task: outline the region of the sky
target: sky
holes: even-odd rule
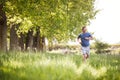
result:
[[[119,43],[120,45],[120,0],[96,0],[95,5],[95,9],[99,9],[100,11],[96,16],[96,18],[95,19],[91,21],[90,26],[88,26],[88,31],[93,32],[94,32],[94,35],[92,35],[96,38],[106,42],[110,44],[112,44]]]

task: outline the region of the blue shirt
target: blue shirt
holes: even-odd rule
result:
[[[89,40],[85,39],[87,37],[92,37],[90,33],[86,32],[87,33],[82,33],[77,37],[81,39],[81,45],[84,47],[86,47],[90,45]]]

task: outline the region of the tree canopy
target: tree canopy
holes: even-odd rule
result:
[[[89,24],[91,19],[93,19],[96,13],[95,9],[94,8],[94,0],[6,0],[5,4],[5,8],[8,18],[8,23],[12,23],[16,24],[20,23],[20,26],[18,30],[21,32],[28,32],[28,30],[32,28],[33,29],[37,27],[40,27],[41,31],[41,35],[43,35],[49,38],[54,37],[60,40],[64,38],[65,39],[69,39],[69,38],[74,36],[79,33],[80,30],[82,26],[87,25]]]
[[[90,20],[95,18],[95,15],[97,12],[94,7],[94,1],[96,0],[0,0],[0,5],[1,3],[3,8],[0,8],[4,11],[7,18],[7,24],[8,28],[7,33],[10,34],[9,29],[12,29],[13,25],[18,25],[15,27],[15,31],[19,37],[22,32],[22,34],[26,34],[30,32],[31,31],[33,31],[33,35],[37,34],[35,33],[39,34],[40,37],[45,37],[50,41],[53,39],[57,39],[57,41],[67,41],[67,40],[75,38],[79,33],[81,31],[81,27],[84,26],[88,25],[90,24]]]

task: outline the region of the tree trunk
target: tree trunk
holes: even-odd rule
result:
[[[37,38],[37,42],[35,43],[37,43],[36,47],[37,51],[41,51],[40,46],[40,31],[37,31],[37,35],[36,33]]]
[[[39,51],[43,51],[41,52],[45,51],[45,37],[43,35],[41,38],[40,34],[38,35],[37,36],[37,50]]]
[[[43,35],[41,38],[40,44],[40,48],[43,52],[44,51],[46,50],[45,41],[45,37]]]
[[[21,33],[20,35],[19,42],[19,47],[21,48],[21,52],[22,51],[26,50],[24,48],[24,43],[25,35]]]
[[[43,35],[41,38],[40,30],[39,26],[36,31],[36,34],[33,38],[33,50],[38,51],[45,51],[45,37]]]
[[[35,36],[37,35],[33,36],[33,50],[36,51],[37,43],[37,36]]]
[[[14,24],[16,25],[12,25],[10,31],[10,50],[13,51],[19,50],[19,49],[18,36],[15,29],[20,25]]]
[[[33,31],[29,31],[26,38],[26,50],[32,51],[33,43]]]
[[[5,11],[3,11],[3,4],[0,4],[0,51],[6,51],[7,49],[7,24]]]
[[[42,51],[42,40],[40,36],[40,30],[39,26],[36,30],[36,33],[33,39],[33,47],[35,51]]]

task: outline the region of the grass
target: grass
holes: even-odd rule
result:
[[[85,63],[82,62],[82,57],[81,55],[69,54],[65,55],[61,54],[57,54],[41,53],[35,53],[37,54],[31,53],[27,53],[16,52],[12,53],[7,53],[9,54],[1,53],[0,56],[0,80],[120,80],[120,55],[107,55],[103,54],[99,55],[91,55],[89,60]]]

